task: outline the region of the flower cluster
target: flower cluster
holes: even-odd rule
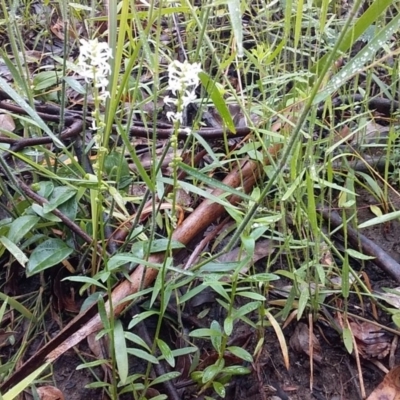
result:
[[[186,61],[182,63],[175,59],[168,67],[168,88],[173,94],[175,98],[167,96],[164,99],[165,104],[174,104],[177,108],[177,112],[167,112],[167,118],[173,122],[178,121],[182,123],[183,109],[196,100],[195,90],[199,83],[199,78],[198,74],[202,71],[199,63],[190,64]]]
[[[94,88],[98,89],[100,98],[104,99],[107,98],[109,94],[106,90],[108,83],[108,77],[110,73],[110,66],[108,61],[112,56],[112,52],[107,43],[103,42],[99,42],[97,38],[96,39],[90,40],[81,39],[80,54],[79,53],[78,63],[79,73],[84,77],[86,82],[92,84]]]

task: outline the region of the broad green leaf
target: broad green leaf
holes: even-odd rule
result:
[[[7,237],[10,241],[16,244],[20,242],[22,238],[24,238],[26,234],[30,232],[37,223],[39,222],[40,218],[36,216],[32,215],[26,215],[17,218],[13,221],[8,232]]]
[[[49,203],[43,205],[43,212],[47,214],[55,209],[60,205],[64,203],[75,195],[77,191],[74,189],[67,186],[57,186],[59,187],[55,187],[49,198]]]
[[[213,387],[215,391],[220,397],[224,398],[226,394],[226,390],[223,384],[219,382],[214,381],[213,383]]]
[[[51,181],[42,181],[34,185],[38,187],[37,193],[41,196],[47,199],[49,198],[54,189],[54,183]]]
[[[76,196],[74,196],[69,199],[57,207],[59,211],[72,221],[76,220],[76,216],[78,211],[78,202]]]
[[[28,263],[26,268],[27,272],[27,276],[31,276],[53,266],[66,259],[73,251],[73,249],[66,245],[65,242],[60,239],[50,238],[36,247],[33,251],[31,255]]]
[[[115,357],[118,370],[119,378],[122,384],[125,384],[128,374],[129,367],[128,364],[128,356],[126,342],[125,338],[124,331],[121,321],[119,320],[115,320],[114,331],[114,336],[113,334],[114,339]]]
[[[199,75],[200,80],[202,84],[206,90],[212,101],[214,105],[221,117],[228,130],[233,133],[236,133],[236,129],[231,115],[228,108],[225,100],[218,89],[214,80],[210,78],[211,77],[204,72],[200,72]]]
[[[61,219],[50,212],[51,213],[46,213],[43,211],[43,207],[38,204],[32,204],[31,209],[38,215],[44,219],[45,219],[52,222],[61,222]]]
[[[43,71],[35,74],[33,80],[34,90],[38,92],[41,92],[54,86],[59,82],[60,75],[57,71],[53,70],[51,71]]]
[[[219,354],[221,350],[222,336],[222,329],[218,321],[214,320],[211,323],[210,327],[212,331],[213,330],[219,332],[219,335],[212,335],[211,334],[210,339],[215,350],[216,350]]]
[[[157,340],[156,338],[157,345],[161,352],[164,358],[173,369],[175,366],[175,359],[170,348],[166,342],[158,338]]]
[[[24,267],[28,260],[27,256],[22,252],[20,248],[6,237],[2,236],[0,236],[0,241],[3,245],[13,256],[19,263],[21,265]]]
[[[227,347],[227,350],[236,356],[246,361],[251,363],[253,362],[253,358],[251,355],[251,354],[241,347],[235,346],[229,346],[231,347]]]
[[[204,369],[202,379],[202,383],[206,383],[211,381],[220,373],[224,366],[224,359],[218,359],[215,363],[215,364],[209,366]]]

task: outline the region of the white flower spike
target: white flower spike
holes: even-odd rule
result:
[[[111,71],[108,60],[112,57],[112,52],[107,43],[103,42],[99,42],[97,38],[96,39],[90,40],[81,39],[80,53],[78,60],[78,66],[80,74],[84,77],[86,82],[91,84],[102,92],[101,98],[105,98],[109,95],[105,90],[108,85],[108,78]]]
[[[173,112],[171,111],[167,113],[167,118],[172,122],[178,121],[182,124],[182,112],[188,105],[196,100],[195,90],[199,83],[199,74],[201,71],[200,63],[195,63],[191,64],[186,61],[184,63],[174,59],[168,67],[168,89],[172,92],[176,99],[166,96],[164,99],[164,103],[168,105],[177,105],[177,111]]]

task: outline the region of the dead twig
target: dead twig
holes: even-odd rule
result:
[[[362,234],[349,226],[347,226],[346,229],[348,240],[355,248],[361,249],[364,254],[374,257],[373,262],[379,267],[393,277],[398,282],[400,282],[400,265],[379,246]],[[343,221],[339,214],[327,207],[318,209],[325,221],[329,222],[332,227],[336,228],[342,225]]]

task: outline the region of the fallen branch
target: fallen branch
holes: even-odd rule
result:
[[[357,249],[361,249],[364,254],[374,257],[373,262],[379,267],[393,277],[398,282],[400,282],[400,265],[379,246],[362,234],[349,226],[347,226],[346,229],[348,241]],[[336,228],[343,224],[343,220],[337,212],[332,210],[327,207],[318,210],[324,219],[332,226]]]

